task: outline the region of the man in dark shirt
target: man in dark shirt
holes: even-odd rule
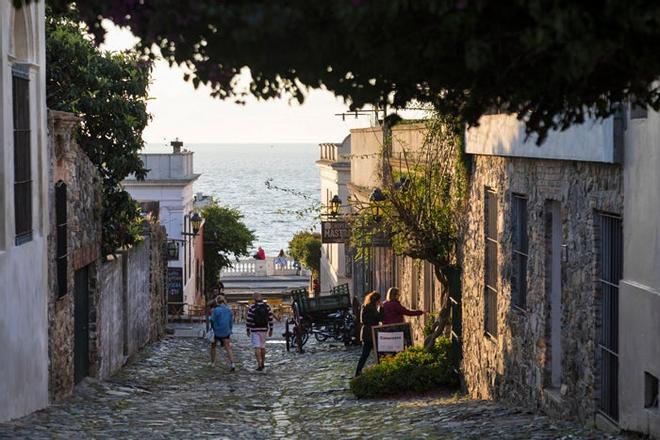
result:
[[[248,308],[246,322],[247,333],[251,338],[251,342],[254,349],[257,362],[257,371],[262,371],[265,367],[265,351],[266,333],[270,337],[273,331],[273,314],[270,306],[263,301],[260,293],[254,293],[253,296],[255,302]]]

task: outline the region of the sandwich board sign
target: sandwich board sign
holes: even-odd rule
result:
[[[395,324],[391,324],[375,326],[372,327],[372,338],[375,352],[379,361],[383,356],[394,355],[399,352],[403,351],[408,347],[412,345],[411,328],[409,323],[399,323]]]

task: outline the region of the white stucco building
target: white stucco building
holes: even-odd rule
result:
[[[658,383],[660,378],[660,200],[658,194],[660,187],[660,113],[633,107],[627,119],[624,142],[624,201],[623,224],[623,275],[620,282],[619,305],[619,424],[620,428],[647,433],[653,438],[660,438],[660,412]]]
[[[0,357],[0,421],[18,417],[48,405],[47,237],[48,231],[47,184],[47,138],[46,119],[44,2],[34,2],[19,10],[14,9],[9,1],[1,1],[0,6],[0,303],[0,346],[2,350]]]
[[[351,147],[351,136],[349,135],[340,143],[326,143],[320,144],[320,158],[316,163],[320,171],[321,187],[321,203],[326,208],[334,196],[338,195],[342,202],[340,214],[349,212],[349,194],[347,186],[350,181],[351,165],[350,161]],[[321,291],[326,292],[338,285],[351,282],[351,259],[346,254],[346,245],[338,243],[322,244],[320,272]]]
[[[124,179],[123,186],[137,202],[159,202],[159,221],[166,229],[170,246],[176,246],[178,257],[171,259],[168,264],[168,301],[195,304],[203,294],[200,290],[200,285],[197,280],[199,274],[195,260],[195,249],[193,236],[185,234],[192,233],[191,217],[194,209],[193,184],[201,174],[195,174],[193,168],[193,153],[182,148],[183,143],[177,140],[172,142],[173,152],[160,154],[141,154],[140,156],[148,173],[144,181],[138,181],[134,178]]]

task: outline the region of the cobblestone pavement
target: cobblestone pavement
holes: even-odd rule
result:
[[[266,372],[254,372],[255,361],[242,325],[235,329],[234,343],[238,359],[238,371],[231,373],[222,361],[226,360],[224,351],[220,352],[220,365],[210,367],[206,342],[199,338],[168,338],[149,347],[107,383],[86,379],[70,399],[18,420],[0,425],[0,438],[109,438],[139,438],[146,439],[173,438],[218,438],[241,439],[298,438],[340,439],[363,438],[505,439],[608,438],[605,434],[573,424],[523,412],[497,403],[475,401],[450,393],[422,397],[387,400],[356,400],[348,389],[348,382],[359,356],[359,349],[310,341],[305,354],[286,353],[283,339],[275,337],[268,342]]]

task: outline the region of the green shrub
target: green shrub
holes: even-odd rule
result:
[[[430,335],[433,331],[433,326],[438,317],[438,313],[436,313],[430,312],[424,323],[423,331],[423,335],[425,338]]]
[[[351,391],[359,398],[366,398],[400,394],[409,392],[418,393],[448,386],[454,386],[458,383],[455,371],[456,363],[451,354],[451,341],[447,338],[438,338],[432,352],[427,352],[417,346],[411,347],[396,355],[382,359],[380,363],[368,368],[358,377],[351,380],[350,385]]]

